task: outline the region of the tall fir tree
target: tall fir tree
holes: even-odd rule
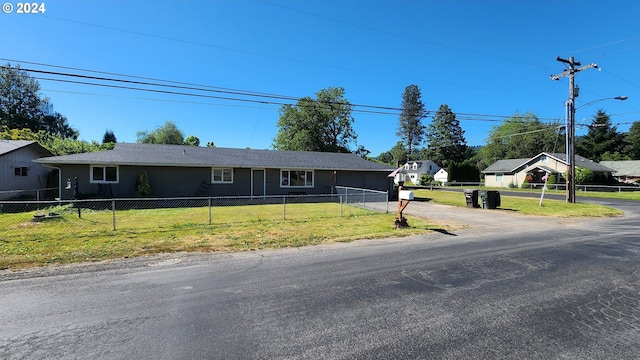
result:
[[[625,137],[625,145],[624,152],[626,157],[632,160],[640,160],[640,121],[635,121],[631,126],[628,132]]]
[[[417,85],[410,85],[405,88],[402,98],[401,113],[399,119],[399,123],[397,135],[401,138],[404,146],[406,146],[408,158],[412,158],[417,148],[423,142],[426,127],[422,124],[422,120],[428,115],[421,98],[421,91]]]
[[[601,109],[594,116],[588,132],[585,136],[581,137],[576,140],[576,154],[597,162],[601,161],[606,152],[610,156],[623,150],[623,136],[617,130],[617,126],[613,126],[609,116],[605,111]]]
[[[426,154],[427,158],[442,167],[447,167],[451,162],[456,163],[460,163],[465,160],[465,155],[467,150],[467,146],[464,134],[464,130],[461,128],[459,120],[456,119],[456,115],[452,111],[446,104],[442,104],[439,108],[428,127],[425,136],[427,145]]]

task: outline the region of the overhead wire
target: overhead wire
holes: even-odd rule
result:
[[[228,88],[146,77],[94,70],[16,60],[12,59],[0,58],[0,60],[28,63],[34,65],[106,75],[110,75],[112,77],[87,75],[75,73],[28,68],[20,68],[20,70],[40,75],[33,76],[39,80],[116,89],[148,92],[160,94],[194,97],[268,105],[294,105],[293,101],[299,101],[300,97]],[[399,107],[336,102],[327,105],[347,105],[352,107],[352,111],[369,114],[398,116],[403,109]],[[513,119],[515,115],[501,115],[457,112],[456,116],[459,121],[478,121],[502,123],[508,119]],[[538,117],[539,120],[549,122],[558,122],[559,118],[543,117]],[[427,110],[427,114],[435,114],[436,110]],[[225,94],[234,96],[213,95],[209,93]]]

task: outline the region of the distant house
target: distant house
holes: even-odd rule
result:
[[[410,182],[417,185],[420,185],[420,179],[424,174],[428,174],[433,176],[440,168],[436,163],[430,160],[416,160],[414,161],[410,161],[403,165],[399,170],[395,176],[394,182],[398,183],[403,181],[406,182]]]
[[[526,159],[516,159],[498,160],[482,171],[485,179],[485,186],[490,187],[507,187],[511,186],[520,187],[529,176],[529,183],[543,183],[542,177],[548,173],[557,175],[558,182],[564,181],[564,177],[569,165],[566,159],[566,155],[557,153],[542,153],[532,158]],[[603,176],[607,178],[611,178],[611,169],[589,159],[576,155],[576,166],[590,169],[596,175]]]
[[[448,171],[443,168],[439,169],[434,175],[434,181],[438,182],[445,185],[448,180]]]
[[[137,178],[146,171],[153,197],[204,196],[257,196],[299,194],[331,194],[337,185],[365,188],[386,191],[391,189],[392,184],[387,176],[394,168],[366,160],[356,154],[219,148],[171,145],[117,143],[114,149],[97,152],[40,158],[38,163],[59,168],[62,183],[66,184],[66,179],[78,178],[78,193],[91,194],[101,197],[134,197]],[[72,198],[71,190],[61,190],[61,198]]]
[[[48,187],[49,177],[51,169],[41,164],[35,164],[32,160],[53,155],[35,141],[13,140],[0,140],[0,199],[6,199],[18,196],[26,192],[34,195],[34,190],[41,189]]]
[[[600,164],[613,170],[612,176],[618,181],[622,183],[640,183],[640,160],[630,160],[626,161],[601,161]]]

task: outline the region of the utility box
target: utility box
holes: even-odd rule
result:
[[[399,195],[399,199],[402,200],[414,200],[414,195],[413,191],[405,190],[400,190]]]

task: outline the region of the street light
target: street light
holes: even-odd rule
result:
[[[586,107],[594,103],[595,103],[606,100],[617,100],[624,101],[628,99],[628,96],[622,95],[620,96],[604,98],[588,102],[580,106],[575,109],[576,111]]]
[[[628,96],[622,95],[620,96],[604,98],[588,102],[576,108],[574,105],[575,87],[570,98],[566,103],[567,116],[566,123],[566,158],[569,163],[567,186],[567,202],[571,203],[575,203],[575,149],[574,145],[575,139],[575,112],[594,103],[607,100],[618,100],[623,101],[628,99]]]

